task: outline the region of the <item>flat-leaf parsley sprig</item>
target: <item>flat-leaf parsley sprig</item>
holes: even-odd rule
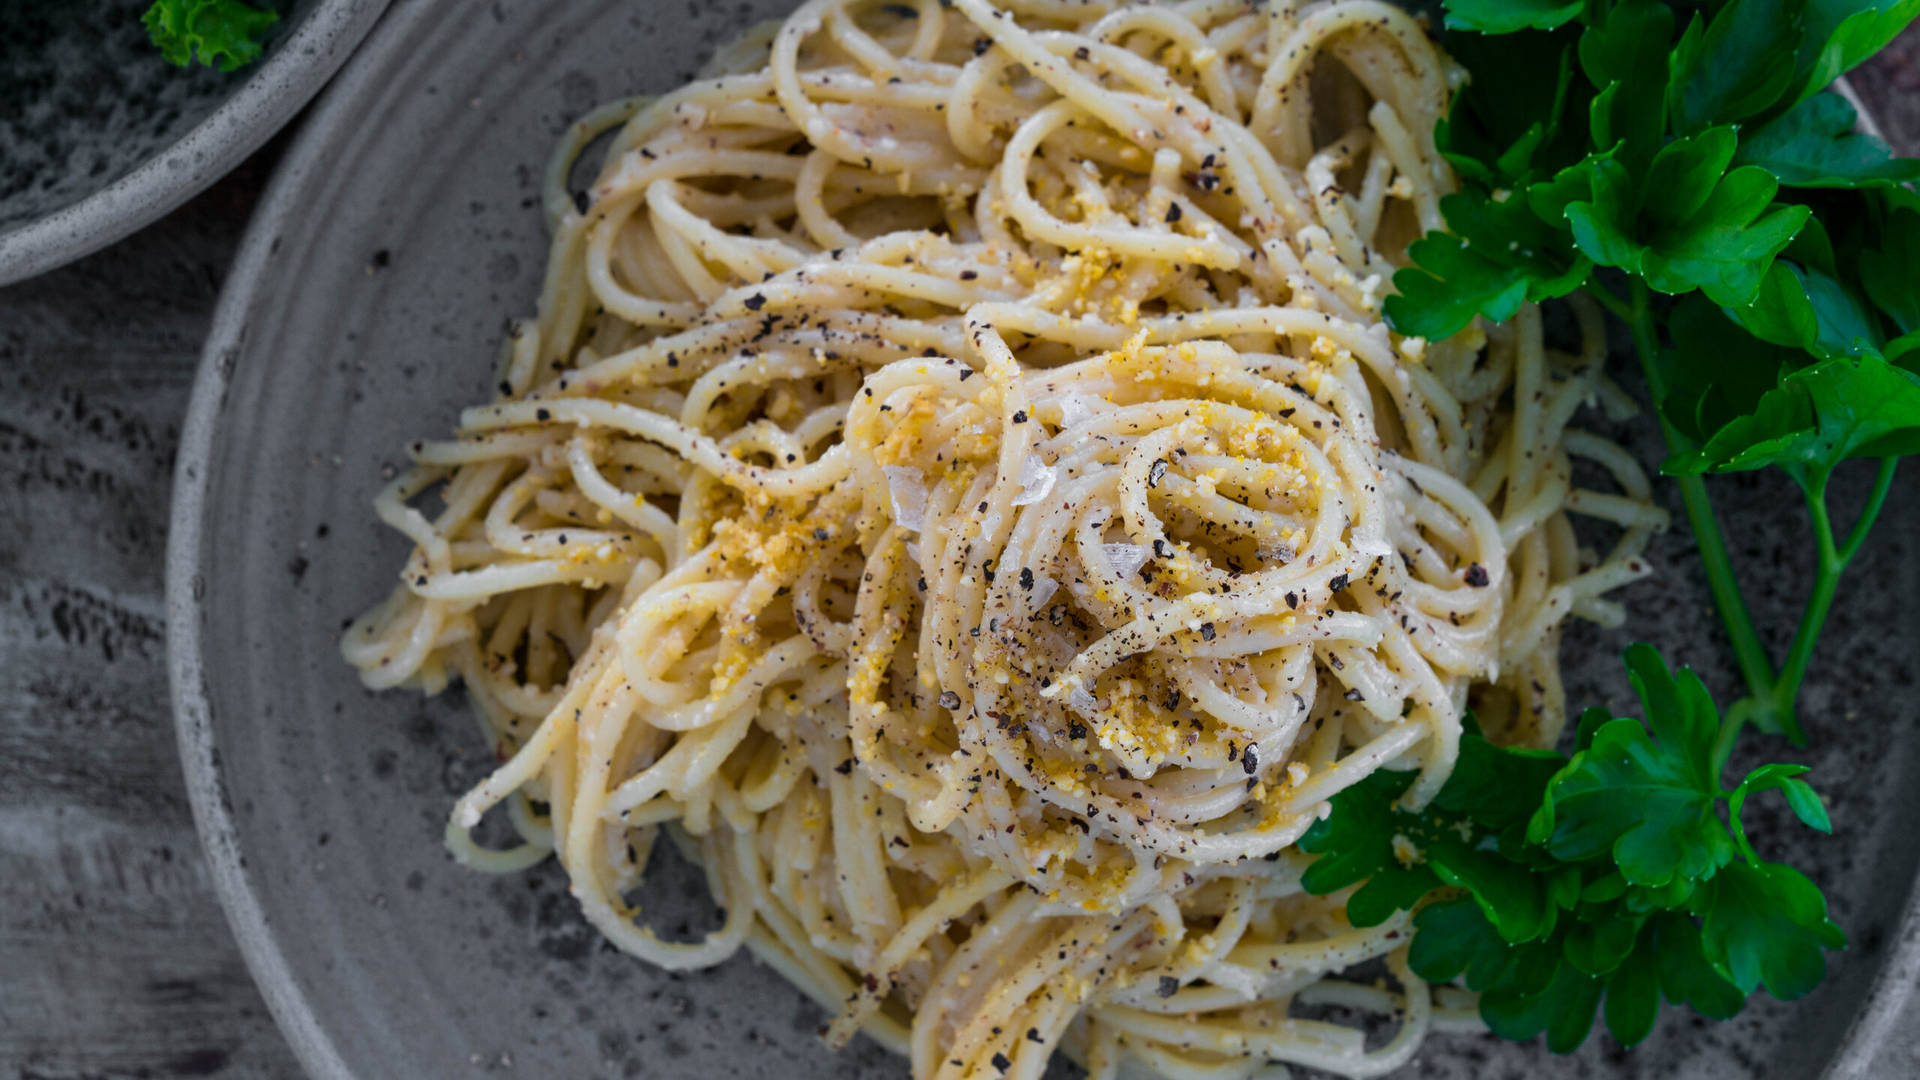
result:
[[[1417,910],[1407,962],[1417,976],[1437,983],[1459,979],[1480,994],[1480,1014],[1495,1034],[1523,1041],[1545,1032],[1550,1049],[1566,1053],[1584,1042],[1599,1011],[1616,1040],[1633,1046],[1652,1030],[1662,997],[1714,1019],[1731,1018],[1758,987],[1784,1000],[1808,993],[1825,974],[1824,951],[1846,943],[1817,887],[1796,869],[1762,859],[1747,836],[1741,812],[1753,796],[1777,790],[1803,823],[1830,832],[1826,811],[1796,765],[1762,765],[1730,788],[1723,785],[1714,749],[1726,724],[1701,681],[1688,668],[1672,673],[1653,647],[1637,644],[1626,652],[1627,670],[1646,713],[1645,721],[1590,708],[1580,720],[1574,755],[1496,746],[1469,726],[1453,774],[1430,805],[1415,811],[1398,803],[1414,774],[1379,771],[1333,797],[1331,814],[1302,837],[1300,848],[1318,856],[1302,877],[1303,888],[1320,895],[1350,888],[1347,916],[1355,926],[1378,925],[1398,910]]]
[[[1662,469],[1676,479],[1712,593],[1747,688],[1720,748],[1720,761],[1743,722],[1805,743],[1794,705],[1841,578],[1888,495],[1898,457],[1920,450],[1920,194],[1920,161],[1894,157],[1880,140],[1857,132],[1854,109],[1830,83],[1882,47],[1920,14],[1920,0],[1737,0],[1707,4],[1636,0],[1447,0],[1448,45],[1470,76],[1435,135],[1463,185],[1440,203],[1449,228],[1417,240],[1384,311],[1399,332],[1432,338],[1456,333],[1477,315],[1503,322],[1522,304],[1583,291],[1628,323],[1670,450]],[[1782,663],[1775,667],[1742,597],[1703,475],[1780,467],[1802,490],[1817,538],[1817,568],[1804,612]],[[1872,495],[1844,536],[1830,521],[1825,494],[1836,467],[1856,457],[1879,462]]]
[[[256,8],[239,0],[155,0],[141,18],[152,40],[167,61],[179,67],[189,67],[196,58],[205,65],[228,73],[260,57],[266,33],[280,18],[276,12]]]

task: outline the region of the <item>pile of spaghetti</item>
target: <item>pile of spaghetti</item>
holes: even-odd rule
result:
[[[1663,523],[1637,466],[1615,445],[1567,426],[1582,402],[1618,409],[1595,312],[1572,308],[1569,351],[1547,348],[1539,312],[1439,343],[1397,337],[1380,319],[1382,292],[1452,181],[1429,136],[1450,94],[1450,67],[1409,15],[1375,0],[1122,6],[1062,0],[818,0],[729,50],[711,76],[656,100],[619,102],[577,124],[548,175],[554,246],[538,317],[511,335],[496,402],[466,410],[455,440],[421,444],[376,509],[416,544],[397,591],[347,632],[343,649],[371,686],[465,684],[504,763],[454,808],[448,841],[464,862],[502,870],[557,856],[587,917],[623,951],[671,969],[713,966],[746,946],[836,1013],[830,1040],[863,1031],[910,1056],[915,1077],[1038,1076],[1057,1047],[1107,1078],[1129,1057],[1166,1076],[1245,1076],[1289,1062],[1358,1077],[1394,1069],[1435,1025],[1472,1023],[1470,994],[1423,984],[1404,964],[1405,915],[1356,930],[1337,896],[1303,894],[1297,840],[1340,790],[1379,768],[1420,770],[1406,802],[1428,800],[1449,774],[1468,701],[1503,742],[1551,742],[1564,719],[1555,653],[1563,618],[1620,619],[1604,592],[1643,573],[1640,546]],[[725,925],[693,944],[658,939],[631,902],[662,828],[703,865]],[[563,183],[582,147],[607,134],[606,166],[578,204]],[[485,849],[469,834],[503,802],[521,844]],[[1568,512],[1610,522],[1611,551],[1582,549]],[[1573,459],[1587,459],[1609,492],[1575,489]]]

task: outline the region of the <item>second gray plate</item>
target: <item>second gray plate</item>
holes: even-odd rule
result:
[[[336,651],[342,621],[385,594],[405,553],[402,541],[375,522],[368,503],[411,439],[447,432],[462,405],[485,398],[504,319],[531,311],[546,254],[537,179],[563,125],[608,97],[666,90],[688,78],[716,43],[789,5],[781,0],[722,6],[604,0],[501,0],[446,18],[447,5],[400,4],[333,85],[282,165],[233,269],[195,393],[181,454],[169,570],[169,632],[182,751],[195,809],[235,931],[273,1010],[308,1069],[327,1080],[483,1075],[823,1077],[903,1075],[904,1065],[865,1043],[836,1056],[813,1037],[824,1015],[769,971],[744,958],[704,974],[665,975],[610,949],[578,915],[557,870],[490,879],[454,867],[439,843],[449,805],[492,765],[459,698],[365,693]],[[1485,1037],[1433,1037],[1414,1070],[1423,1076],[1713,1077],[1861,1075],[1915,977],[1906,927],[1919,851],[1906,824],[1920,818],[1920,714],[1911,692],[1920,618],[1920,503],[1902,497],[1849,580],[1805,703],[1816,744],[1804,757],[1831,803],[1837,836],[1814,839],[1764,804],[1755,831],[1825,886],[1853,942],[1814,997],[1788,1006],[1758,998],[1736,1022],[1709,1026],[1670,1009],[1650,1043],[1627,1055],[1598,1035],[1571,1059]],[[1763,622],[1780,626],[1798,607],[1808,545],[1785,485],[1742,477],[1719,486]],[[1683,533],[1659,541],[1660,580],[1627,590],[1634,634],[1657,642],[1726,695],[1735,684]],[[1572,699],[1630,709],[1617,654],[1630,637],[1577,626],[1565,642]],[[714,919],[697,875],[669,865],[653,876],[644,899],[654,923],[670,934],[696,932]],[[1645,424],[1622,432],[1646,461],[1659,453]]]
[[[268,5],[282,16],[267,37],[264,58],[241,70],[225,74],[198,64],[184,70],[165,62],[140,21],[146,0],[8,0],[0,14],[0,285],[41,273],[104,247],[163,215],[218,179],[267,140],[319,91],[378,18],[389,0],[292,0]]]

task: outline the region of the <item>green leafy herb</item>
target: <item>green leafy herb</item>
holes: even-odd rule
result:
[[[1582,285],[1593,263],[1553,230],[1545,228],[1524,203],[1479,201],[1462,195],[1449,195],[1440,202],[1454,232],[1428,234],[1409,248],[1421,266],[1404,269],[1394,275],[1398,294],[1387,299],[1387,306],[1401,315],[1397,321],[1411,332],[1431,337],[1447,336],[1466,326],[1477,312],[1497,321],[1512,317],[1524,300],[1538,301],[1563,296]]]
[[[1775,997],[1787,1001],[1810,992],[1825,975],[1824,949],[1845,947],[1845,934],[1828,918],[1825,898],[1811,881],[1793,868],[1780,864],[1756,862],[1731,865],[1699,893],[1695,913],[1704,916],[1702,946],[1718,971],[1745,994],[1762,985]]]
[[[1920,16],[1920,0],[1739,0],[1709,5],[1668,0],[1607,0],[1579,5],[1448,1],[1448,48],[1466,65],[1470,79],[1434,136],[1463,182],[1442,208],[1448,227],[1415,243],[1383,310],[1401,332],[1435,338],[1456,332],[1478,317],[1501,322],[1527,303],[1581,290],[1628,324],[1670,447],[1666,469],[1676,480],[1706,577],[1748,693],[1731,710],[1737,722],[1804,740],[1794,705],[1841,573],[1874,521],[1917,424],[1907,373],[1920,372],[1920,164],[1855,131],[1853,107],[1826,86]],[[1821,554],[1810,602],[1778,667],[1745,605],[1703,475],[1762,466],[1785,468],[1804,492]],[[1844,539],[1833,534],[1824,502],[1827,478],[1839,463],[1856,457],[1880,462],[1867,508]]]
[[[1444,790],[1426,814],[1395,809],[1413,774],[1376,771],[1361,782],[1341,810],[1318,824],[1300,841],[1303,851],[1328,853],[1311,866],[1302,884],[1311,892],[1326,893],[1364,882],[1348,902],[1348,919],[1358,926],[1377,925],[1444,884],[1469,889],[1493,922],[1510,938],[1521,941],[1536,935],[1550,912],[1545,884],[1526,866],[1499,855],[1500,837],[1510,831],[1517,840],[1546,782],[1564,759],[1550,752],[1500,748],[1475,734],[1463,737],[1459,761]]]
[[[1742,471],[1774,465],[1827,473],[1847,458],[1888,458],[1920,451],[1920,375],[1892,365],[1877,356],[1828,359],[1784,375],[1777,388],[1764,393],[1753,412],[1732,420],[1691,453],[1672,457],[1664,468],[1675,473]]]
[[[1655,290],[1674,295],[1700,290],[1722,305],[1745,305],[1753,300],[1774,256],[1785,248],[1812,213],[1806,206],[1771,206],[1778,182],[1764,170],[1750,165],[1727,171],[1737,145],[1733,128],[1725,125],[1672,141],[1653,156],[1643,184],[1635,184],[1624,165],[1610,158],[1599,159],[1595,166],[1592,201],[1570,203],[1564,212],[1580,250],[1598,263],[1638,274]]]
[[[1459,981],[1480,994],[1480,1015],[1496,1034],[1521,1041],[1545,1033],[1550,1050],[1566,1053],[1584,1042],[1599,1012],[1616,1041],[1633,1046],[1652,1030],[1662,997],[1719,1020],[1738,1013],[1749,993],[1762,986],[1781,999],[1804,994],[1823,976],[1825,949],[1845,946],[1817,888],[1791,868],[1758,859],[1740,818],[1748,798],[1777,790],[1805,823],[1825,832],[1831,825],[1801,766],[1776,763],[1752,771],[1731,791],[1721,786],[1717,741],[1729,729],[1700,680],[1687,668],[1673,673],[1652,647],[1637,644],[1626,652],[1627,670],[1646,713],[1646,721],[1590,710],[1581,718],[1574,756],[1496,746],[1468,722],[1454,770],[1429,807],[1403,805],[1412,774],[1378,772],[1333,797],[1331,814],[1302,836],[1300,848],[1318,857],[1301,878],[1304,889],[1321,895],[1352,887],[1347,916],[1356,926],[1377,925],[1398,911],[1415,910],[1407,963],[1423,980]]]
[[[1582,10],[1584,0],[1454,0],[1447,4],[1447,23],[1449,27],[1475,30],[1493,34],[1502,34],[1524,29],[1550,29],[1570,21]]]
[[[1882,231],[1882,242],[1873,248],[1862,250],[1856,258],[1865,293],[1903,335],[1920,330],[1920,212],[1900,207],[1889,214]]]
[[[1920,160],[1892,158],[1888,146],[1874,136],[1856,132],[1857,116],[1853,106],[1835,92],[1818,93],[1742,138],[1734,163],[1761,167],[1784,185],[1802,187],[1834,187],[1885,186],[1909,183],[1920,178]]]
[[[1546,799],[1530,823],[1529,840],[1544,845],[1557,860],[1578,861],[1610,856],[1630,885],[1664,886],[1679,878],[1701,880],[1726,864],[1733,854],[1731,839],[1712,811],[1720,794],[1712,751],[1720,720],[1707,689],[1691,671],[1683,670],[1677,680],[1651,646],[1637,645],[1628,650],[1625,661],[1635,688],[1646,705],[1652,733],[1636,719],[1612,719],[1593,732],[1591,745],[1580,751],[1549,785]]]
[[[1835,79],[1880,51],[1920,14],[1920,0],[1808,0],[1805,30],[1797,53],[1795,101],[1801,100],[1827,87]]]
[[[1765,764],[1727,788],[1720,777],[1743,726],[1804,740],[1794,705],[1841,578],[1887,498],[1898,457],[1920,451],[1920,168],[1858,130],[1853,107],[1826,87],[1920,16],[1920,0],[1597,0],[1587,3],[1447,0],[1448,47],[1470,75],[1434,136],[1462,183],[1440,207],[1448,227],[1413,244],[1384,312],[1401,333],[1437,337],[1579,289],[1628,324],[1670,449],[1664,470],[1676,483],[1747,693],[1722,714],[1699,678],[1637,645],[1625,661],[1646,720],[1586,710],[1570,758],[1497,747],[1471,728],[1461,738],[1457,767],[1428,807],[1403,805],[1410,778],[1381,773],[1340,793],[1300,846],[1317,857],[1302,879],[1317,894],[1351,888],[1348,915],[1359,926],[1415,911],[1408,963],[1425,980],[1465,982],[1494,1032],[1568,1051],[1587,1037],[1597,1013],[1622,1045],[1645,1038],[1664,999],[1718,1020],[1733,1016],[1756,988],[1786,999],[1808,992],[1824,974],[1824,951],[1845,944],[1816,886],[1798,871],[1760,858],[1741,818],[1750,798],[1776,791],[1805,826],[1827,833],[1833,825],[1798,764]],[[1762,467],[1781,468],[1803,491],[1818,548],[1812,590],[1783,662],[1776,668],[1742,598],[1704,476]],[[1876,460],[1874,486],[1852,529],[1838,536],[1826,512],[1826,484],[1846,460]]]
[[[228,73],[259,58],[265,33],[279,19],[278,13],[258,9],[238,0],[156,0],[143,16],[143,22],[166,61],[185,68],[195,60]]]

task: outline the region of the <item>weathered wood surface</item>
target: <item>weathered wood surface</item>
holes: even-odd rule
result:
[[[149,1077],[294,1077],[299,1071],[250,980],[217,904],[193,828],[174,746],[164,659],[163,562],[173,459],[197,356],[228,261],[271,163],[262,156],[172,216],[128,241],[63,270],[0,291],[0,1076],[68,1080]]]
[[[162,570],[172,461],[197,355],[231,254],[276,152],[271,147],[215,188],[133,239],[53,274],[0,291],[0,1077],[41,1080],[195,1077],[297,1077],[298,1070],[251,983],[216,904],[182,789],[167,701],[162,614]],[[1920,150],[1920,33],[1909,33],[1858,80],[1860,91],[1907,154]],[[1920,1076],[1920,998],[1881,1060],[1881,1076]]]

